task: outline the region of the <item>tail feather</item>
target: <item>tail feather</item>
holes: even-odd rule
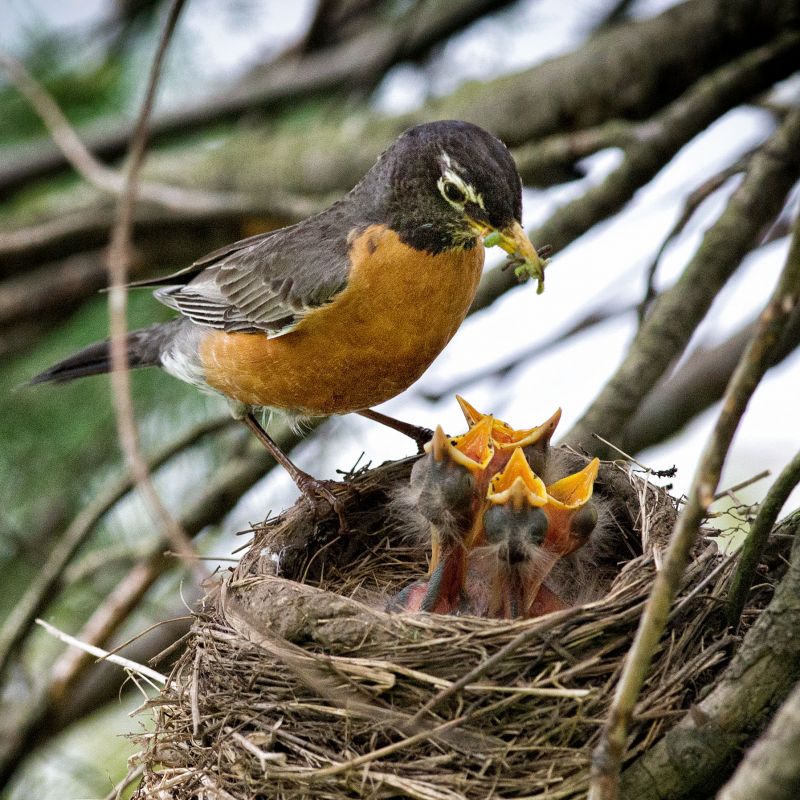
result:
[[[88,376],[111,372],[110,340],[94,343],[36,375],[28,382],[33,385],[50,382],[61,383]],[[177,319],[167,323],[161,323],[129,333],[127,339],[128,360],[131,368],[160,365],[163,346],[171,340],[182,319]]]

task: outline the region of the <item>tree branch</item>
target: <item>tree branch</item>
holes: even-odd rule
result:
[[[164,57],[173,31],[185,0],[172,0],[163,32],[152,64],[146,92],[130,146],[128,166],[117,211],[117,217],[112,233],[108,256],[109,291],[108,298],[110,341],[111,381],[119,442],[126,462],[153,518],[157,521],[187,565],[195,568],[200,577],[206,571],[198,561],[187,535],[164,505],[152,482],[149,470],[140,449],[131,395],[127,337],[127,276],[132,259],[131,238],[138,176],[145,156],[148,121],[154,102]]]
[[[777,706],[800,677],[800,637],[796,636],[800,625],[800,511],[794,511],[775,530],[794,539],[789,567],[767,608],[761,613],[746,634],[730,663],[711,691],[652,747],[629,766],[622,775],[620,796],[626,800],[677,800],[712,796],[750,738],[763,728],[771,710]],[[761,795],[752,793],[751,797],[761,799]]]
[[[412,123],[444,117],[465,118],[487,127],[513,146],[562,131],[591,127],[616,118],[643,119],[681,94],[702,75],[728,61],[732,53],[744,53],[791,27],[796,10],[793,0],[741,0],[732,6],[727,0],[689,0],[651,19],[630,21],[596,35],[578,51],[547,62],[522,73],[483,85],[468,84],[446,99],[435,100],[416,113],[388,120],[369,116],[359,133],[359,148],[352,148],[352,134],[343,132],[344,125],[320,126],[303,141],[292,164],[300,163],[316,150],[318,141],[328,143],[327,165],[318,165],[323,173],[337,164],[337,188],[349,188],[391,138]],[[318,92],[352,88],[354,78],[413,55],[426,40],[422,32],[410,37],[401,29],[408,42],[398,49],[397,41],[368,34],[298,61],[280,62],[249,83],[229,88],[210,100],[158,115],[152,127],[155,137],[178,133]],[[64,167],[64,157],[49,145],[37,145],[5,153],[0,168],[0,193],[8,190]],[[130,136],[130,125],[107,120],[83,136],[90,150],[102,158],[120,156]],[[295,171],[281,182],[272,177],[283,165],[274,163],[264,179],[276,189],[288,178],[296,188],[302,176]],[[432,4],[432,25],[437,6],[446,17],[449,4]],[[352,132],[352,117],[348,114],[347,129]]]
[[[724,212],[706,233],[700,247],[674,286],[662,293],[640,329],[623,362],[584,415],[566,436],[568,444],[597,452],[598,448],[591,435],[595,433],[614,441],[672,361],[682,353],[696,327],[705,315],[717,294],[738,267],[745,254],[753,247],[763,226],[778,214],[788,191],[797,179],[800,168],[800,110],[795,110],[753,158],[742,182],[732,195]]]
[[[780,708],[764,734],[746,753],[733,776],[717,795],[717,800],[750,800],[754,798],[761,800],[796,800],[800,786],[800,759],[796,758],[800,750],[800,684],[798,684]]]
[[[766,547],[769,535],[781,510],[794,489],[800,482],[800,452],[784,469],[773,484],[761,504],[758,512],[740,552],[737,567],[732,580],[728,601],[728,621],[731,626],[737,627],[758,567]],[[800,258],[800,246],[796,252]]]
[[[698,347],[675,373],[665,378],[649,393],[614,443],[629,452],[635,453],[676,435],[685,425],[720,399],[756,328],[756,321],[752,321],[720,344],[710,348]],[[776,348],[773,367],[795,352],[800,345],[800,307],[792,313],[783,337]]]
[[[594,751],[590,800],[614,800],[617,796],[620,769],[625,749],[629,723],[656,646],[663,630],[702,521],[715,495],[724,461],[737,427],[756,388],[772,362],[772,351],[800,297],[800,218],[798,218],[788,258],[777,287],[759,320],[757,330],[733,376],[726,392],[721,413],[702,455],[691,486],[687,494],[688,500],[678,518],[661,568],[657,573],[632,646],[626,658],[600,742]],[[800,111],[795,114],[800,128]]]

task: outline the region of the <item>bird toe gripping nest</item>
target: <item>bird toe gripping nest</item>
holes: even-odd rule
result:
[[[591,462],[577,454],[549,446],[530,431],[515,431],[492,418],[470,418],[469,434],[433,444],[428,454],[352,475],[347,512],[350,531],[340,533],[335,516],[316,520],[302,503],[258,529],[244,557],[207,598],[206,611],[195,620],[189,644],[154,706],[157,730],[147,739],[139,798],[285,798],[412,797],[430,800],[497,797],[578,797],[587,789],[589,760],[608,709],[621,662],[630,645],[663,546],[675,519],[675,504],[667,494],[616,464]],[[631,728],[630,757],[650,745],[727,663],[730,641],[714,598],[724,592],[731,572],[711,542],[699,547],[655,659]],[[432,469],[465,465],[469,480],[456,480],[454,471],[437,483],[439,506],[430,497]],[[452,448],[490,471],[480,489],[480,471],[457,455],[445,463],[443,451]],[[481,423],[492,439],[490,454],[472,433]],[[473,509],[460,520],[452,508],[471,495]],[[454,594],[441,574],[456,570],[462,588]],[[594,511],[579,524],[569,523],[591,498]],[[424,601],[447,613],[413,613]],[[464,548],[454,547],[460,524]],[[419,526],[429,529],[429,542],[419,536]]]

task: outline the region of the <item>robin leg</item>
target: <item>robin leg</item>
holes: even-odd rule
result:
[[[299,469],[280,448],[264,429],[252,413],[248,412],[242,419],[243,423],[253,432],[274,458],[287,472],[305,497],[315,509],[320,497],[327,502],[338,516],[341,532],[348,529],[343,504],[326,485],[326,482],[322,481]]]
[[[372,409],[365,409],[357,412],[355,412],[368,419],[378,422],[399,432],[413,439],[416,443],[420,452],[422,452],[424,446],[433,436],[433,431],[427,428],[417,426],[394,418]]]

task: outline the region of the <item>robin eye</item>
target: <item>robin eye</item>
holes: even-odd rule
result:
[[[446,181],[443,186],[443,191],[445,198],[454,203],[464,203],[467,198],[466,194],[462,187],[451,181]]]

